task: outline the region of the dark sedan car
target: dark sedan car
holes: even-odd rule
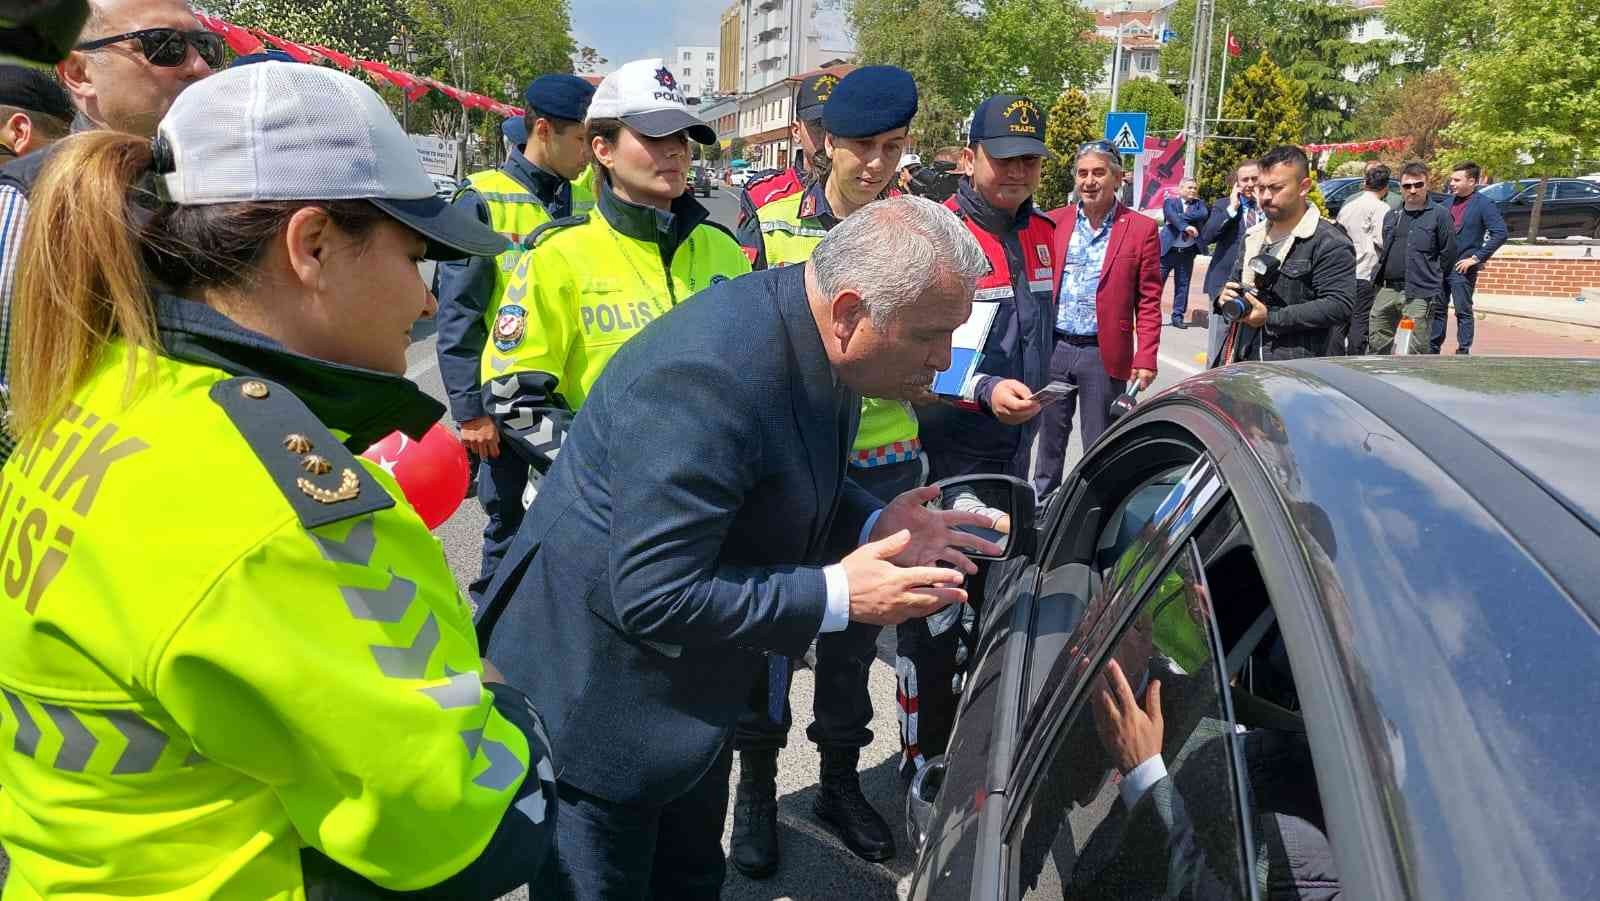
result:
[[[1023,556],[995,565],[978,648],[949,752],[920,772],[906,806],[919,848],[911,899],[1117,899],[1198,898],[1500,899],[1591,897],[1600,875],[1593,839],[1600,826],[1600,719],[1600,478],[1600,361],[1404,358],[1250,364],[1208,372],[1150,399],[1101,438],[1046,506]]]
[[[1600,185],[1584,178],[1551,178],[1546,183],[1539,230],[1540,238],[1556,238],[1579,236],[1600,239]],[[1496,204],[1506,222],[1509,235],[1514,238],[1526,237],[1535,197],[1538,193],[1538,179],[1500,182],[1481,189],[1482,193]]]

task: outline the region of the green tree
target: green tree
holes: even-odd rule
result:
[[[1202,144],[1197,154],[1198,179],[1202,196],[1213,198],[1225,196],[1228,189],[1228,178],[1241,160],[1261,155],[1275,146],[1299,143],[1304,129],[1304,86],[1287,76],[1273,61],[1269,54],[1262,54],[1255,63],[1231,80],[1223,102],[1223,117],[1224,121],[1215,135]]]
[[[1379,73],[1385,69],[1401,45],[1392,38],[1358,42],[1351,39],[1354,29],[1374,13],[1329,0],[1313,0],[1295,4],[1297,15],[1270,36],[1266,46],[1275,58],[1289,60],[1285,73],[1306,86],[1304,142],[1341,141],[1354,136],[1350,128],[1351,114],[1369,98]]]
[[[1493,47],[1493,25],[1499,7],[1505,4],[1496,0],[1390,0],[1383,8],[1382,14],[1389,27],[1406,38],[1408,55],[1425,68],[1438,67],[1451,52],[1479,52]],[[1552,43],[1547,45],[1546,52],[1560,45]],[[1532,4],[1538,9],[1544,9],[1540,4]]]
[[[1600,159],[1600,18],[1596,17],[1590,0],[1547,0],[1538,4],[1507,3],[1496,7],[1493,27],[1494,45],[1490,50],[1460,52],[1446,58],[1460,67],[1460,90],[1451,103],[1457,120],[1445,130],[1445,137],[1458,143],[1462,152],[1488,168],[1506,176],[1527,174],[1545,178],[1573,173],[1582,161]],[[1537,235],[1543,194],[1540,190],[1530,218],[1529,236]]]
[[[1096,78],[1105,58],[1105,43],[1092,38],[1092,15],[1071,0],[852,0],[849,13],[855,28],[859,63],[897,65],[909,71],[917,82],[920,98],[919,113],[911,128],[915,145],[928,147],[955,142],[965,121],[982,99],[996,93],[1020,93],[1043,103],[1067,86],[1084,86]]]
[[[1069,89],[1058,95],[1048,112],[1045,142],[1050,152],[1044,163],[1041,184],[1035,195],[1036,205],[1042,209],[1052,209],[1066,203],[1074,185],[1073,160],[1078,147],[1101,136],[1102,126],[1092,118],[1089,98],[1081,90]]]
[[[207,12],[241,26],[261,29],[276,36],[301,43],[322,45],[334,50],[367,58],[387,57],[387,45],[396,33],[403,13],[399,0],[328,0],[315,4],[286,0],[208,0],[202,5]]]
[[[1182,101],[1163,83],[1149,79],[1134,79],[1123,84],[1118,91],[1118,111],[1147,113],[1149,117],[1147,129],[1150,134],[1174,134],[1182,129],[1185,115]]]

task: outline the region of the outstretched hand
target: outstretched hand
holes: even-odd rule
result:
[[[965,525],[994,529],[994,519],[981,513],[929,509],[926,505],[940,498],[941,490],[934,485],[902,493],[883,509],[869,537],[869,541],[879,541],[901,531],[910,532],[904,549],[887,559],[900,566],[930,566],[941,562],[949,564],[968,574],[975,574],[979,568],[960,549],[969,549],[980,554],[998,556],[1004,553],[1003,547],[956,528]]]
[[[1160,680],[1151,680],[1147,688],[1143,708],[1139,703],[1119,664],[1113,659],[1107,663],[1104,681],[1108,686],[1097,690],[1094,699],[1094,717],[1102,743],[1119,771],[1125,776],[1144,761],[1161,753],[1164,729],[1160,697]]]

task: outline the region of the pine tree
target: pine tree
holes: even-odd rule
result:
[[[1268,54],[1264,54],[1236,78],[1232,78],[1223,102],[1223,119],[1248,121],[1225,121],[1219,125],[1219,137],[1209,137],[1200,147],[1197,158],[1201,195],[1210,198],[1225,197],[1228,191],[1228,178],[1241,160],[1259,156],[1276,146],[1299,143],[1304,132],[1305,87],[1287,76]]]
[[[1401,45],[1397,40],[1387,39],[1358,42],[1350,38],[1355,27],[1374,13],[1337,2],[1318,0],[1297,5],[1297,14],[1268,38],[1270,51],[1288,62],[1285,73],[1305,86],[1305,131],[1298,139],[1310,142],[1335,141],[1355,137],[1351,130],[1352,113],[1373,95],[1377,75],[1386,68]]]
[[[1041,209],[1049,210],[1066,204],[1073,187],[1073,159],[1079,146],[1101,136],[1101,127],[1092,119],[1089,98],[1081,90],[1069,89],[1056,98],[1048,113],[1045,142],[1051,154],[1044,163],[1041,184],[1035,195],[1035,203]]]

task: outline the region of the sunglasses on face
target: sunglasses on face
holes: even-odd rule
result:
[[[1426,187],[1426,182],[1415,182],[1413,183],[1402,183],[1400,187],[1404,190],[1420,190]]]
[[[101,49],[126,40],[138,40],[143,57],[152,65],[169,68],[181,66],[188,57],[188,48],[192,46],[207,65],[213,69],[220,68],[224,60],[224,41],[220,36],[205,30],[187,31],[166,27],[159,27],[134,31],[79,44],[75,49],[86,52]]]

